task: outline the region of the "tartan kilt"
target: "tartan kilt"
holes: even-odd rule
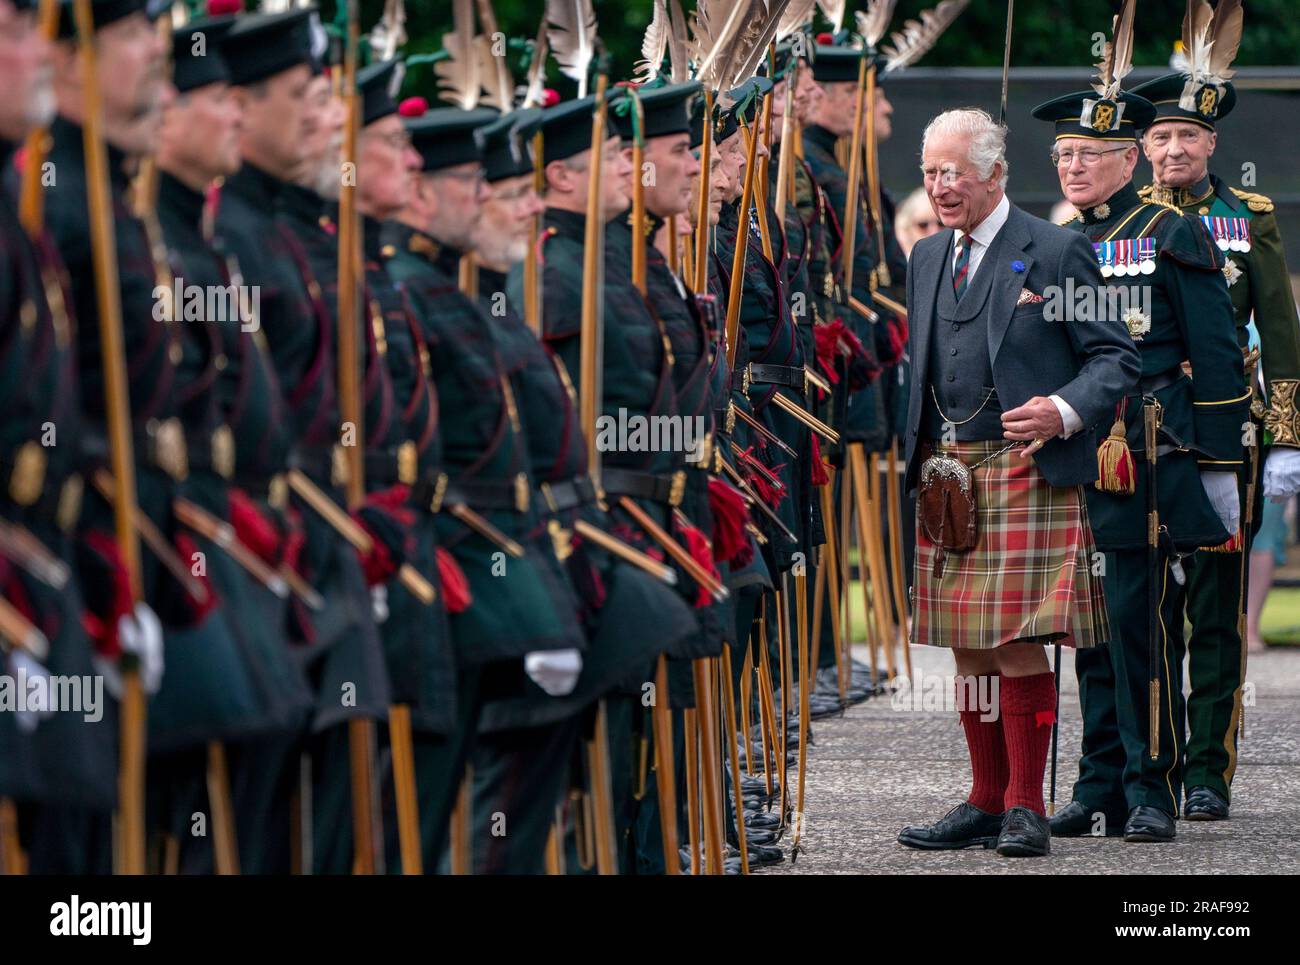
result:
[[[1091,647],[1109,640],[1109,624],[1101,576],[1093,573],[1095,547],[1081,487],[1052,487],[1030,459],[1022,460],[1014,448],[974,471],[978,526],[976,547],[965,553],[947,553],[940,578],[933,578],[933,563],[937,547],[923,533],[918,515],[913,583],[914,607],[911,643],[967,649],[991,649],[1011,642],[1059,643],[1076,647]],[[980,440],[936,447],[971,467],[1007,444],[1004,440]]]

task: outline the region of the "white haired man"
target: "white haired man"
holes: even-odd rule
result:
[[[993,847],[1006,856],[1041,856],[1051,849],[1041,787],[1057,697],[1043,644],[1064,643],[1086,648],[1107,639],[1108,625],[1101,583],[1090,567],[1093,543],[1081,487],[1099,475],[1095,448],[1086,429],[1110,417],[1139,374],[1139,356],[1116,318],[1051,323],[1044,317],[1045,300],[1068,285],[1101,287],[1102,279],[1088,241],[1019,210],[1006,198],[1005,130],[981,110],[948,110],[930,121],[922,143],[922,171],[931,206],[946,229],[916,242],[907,277],[913,371],[906,436],[906,488],[919,487],[912,642],[953,648],[959,692],[997,695],[991,714],[959,699],[958,707],[973,766],[971,795],[932,825],[903,829],[898,841],[921,850]]]

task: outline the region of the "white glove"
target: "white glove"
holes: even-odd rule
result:
[[[380,625],[386,622],[390,615],[388,604],[386,585],[381,583],[370,587],[370,594],[373,614],[376,625]]]
[[[153,695],[159,690],[164,672],[163,638],[161,624],[156,614],[145,602],[136,603],[134,612],[118,619],[118,636],[123,652],[138,656],[140,677],[146,695]],[[114,698],[121,700],[124,690],[119,660],[96,655],[93,660],[96,669],[104,678],[106,688]]]
[[[8,656],[6,671],[11,681],[15,682],[15,689],[24,696],[31,694],[30,683],[36,679],[43,679],[45,683],[43,689],[49,701],[53,701],[55,696],[49,680],[50,672],[24,649],[15,648]],[[26,706],[26,699],[21,702],[15,700],[15,723],[20,733],[30,735],[36,730],[40,720],[52,716],[55,710],[53,706],[36,707]]]
[[[1264,496],[1275,502],[1282,502],[1300,491],[1300,449],[1285,447],[1277,447],[1270,450],[1265,462],[1263,477]]]
[[[1200,474],[1202,485],[1216,514],[1231,537],[1237,533],[1240,520],[1240,504],[1236,474],[1232,472],[1202,470]]]
[[[583,665],[582,653],[575,649],[558,650],[533,652],[525,655],[524,668],[527,675],[550,696],[560,697],[570,694],[575,687]]]

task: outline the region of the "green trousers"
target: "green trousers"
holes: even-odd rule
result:
[[[1075,661],[1083,718],[1083,737],[1079,776],[1072,797],[1091,812],[1103,814],[1108,822],[1121,821],[1135,806],[1153,806],[1177,817],[1180,811],[1185,710],[1182,687],[1182,665],[1184,657],[1183,620],[1186,593],[1165,565],[1156,576],[1159,606],[1157,677],[1159,682],[1158,745],[1154,760],[1150,753],[1147,563],[1145,550],[1106,553],[1104,583],[1110,617],[1111,639],[1109,645],[1077,651]]]
[[[1184,784],[1189,788],[1208,786],[1228,799],[1237,761],[1237,746],[1245,668],[1245,649],[1241,634],[1245,587],[1242,572],[1243,553],[1197,553],[1190,569],[1187,611],[1192,630],[1189,645],[1189,674],[1191,691],[1187,701],[1188,733]]]

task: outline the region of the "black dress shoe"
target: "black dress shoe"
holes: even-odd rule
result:
[[[745,823],[747,830],[767,830],[772,831],[780,827],[780,815],[762,811],[754,812],[745,813]]]
[[[1102,836],[1095,833],[1097,812],[1091,811],[1078,801],[1071,801],[1068,805],[1049,819],[1050,834],[1055,837],[1085,837]],[[1122,833],[1123,819],[1112,820],[1102,812],[1104,820],[1104,837],[1117,837]]]
[[[751,866],[762,865],[767,865],[784,862],[784,851],[778,846],[772,845],[755,845],[747,842],[748,861]]]
[[[952,809],[931,826],[909,826],[899,833],[898,842],[909,847],[930,850],[952,850],[978,847],[991,848],[995,846],[1003,825],[1003,815],[984,812],[968,802],[963,802]]]
[[[1229,819],[1229,803],[1225,798],[1212,788],[1201,786],[1188,790],[1184,810],[1184,818],[1193,821],[1216,821]]]
[[[1124,841],[1129,842],[1163,842],[1172,841],[1175,836],[1175,825],[1173,816],[1161,809],[1149,806],[1138,806],[1133,808],[1124,827]]]
[[[769,845],[773,844],[778,840],[777,835],[774,830],[754,828],[747,825],[746,830],[746,841],[748,846],[752,847],[760,845]]]
[[[1017,806],[1010,809],[1006,814],[997,843],[997,853],[1002,856],[1021,857],[1043,856],[1050,853],[1050,840],[1051,834],[1047,818],[1024,807]]]

